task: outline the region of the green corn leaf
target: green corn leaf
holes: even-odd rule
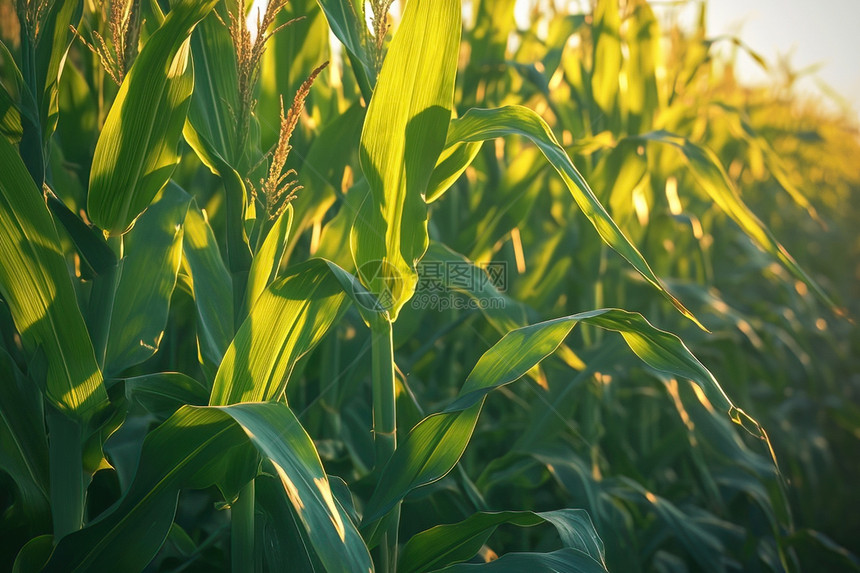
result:
[[[290,500],[314,548],[328,571],[373,571],[367,549],[350,519],[336,504],[327,478],[312,441],[288,407],[280,403],[244,404],[222,408],[184,406],[146,437],[138,471],[129,489],[120,501],[97,520],[83,529],[60,539],[44,572],[122,571],[133,572],[142,571],[159,549],[170,530],[180,488],[202,488],[216,483],[227,467],[217,461],[227,459],[229,453],[245,450],[251,445],[273,464],[284,494]],[[122,543],[128,539],[134,539],[134,543]]]
[[[233,309],[233,291],[232,280],[222,258],[213,232],[204,214],[193,199],[185,219],[183,242],[182,266],[186,274],[190,277],[195,306],[197,311],[197,335],[200,360],[207,370],[214,374],[220,364],[234,334]]]
[[[211,11],[217,0],[181,0],[175,4],[138,56],[120,88],[97,143],[93,160],[87,206],[90,220],[112,234],[125,233],[169,179],[178,161],[177,146],[191,100],[194,82],[190,54],[189,36],[197,23]]]
[[[183,227],[191,197],[172,182],[164,189],[156,200],[139,219],[133,230],[124,237],[124,252],[111,313],[111,320],[104,365],[105,376],[112,376],[151,357],[157,351],[166,325],[170,301],[176,282],[182,253]]]
[[[163,372],[128,378],[124,380],[125,395],[130,403],[137,404],[160,419],[166,419],[184,405],[191,405],[202,406],[208,403],[208,389],[196,380],[184,374],[176,372]]]
[[[208,167],[215,172],[219,173],[218,163],[222,162],[237,167],[242,150],[238,149],[235,114],[239,108],[238,93],[238,78],[236,66],[236,53],[228,29],[219,21],[218,16],[227,21],[226,11],[215,8],[218,13],[214,11],[204,18],[192,34],[191,46],[194,63],[194,90],[186,124],[183,131],[188,142]]]
[[[369,188],[365,179],[361,178],[345,193],[342,199],[339,211],[322,229],[320,239],[320,245],[316,255],[332,262],[352,272],[356,271],[352,255],[342,246],[348,243],[353,223],[363,204],[369,199]]]
[[[458,523],[435,526],[412,537],[403,548],[398,569],[406,573],[421,573],[434,570],[439,567],[467,560],[475,556],[499,525],[507,523],[523,527],[531,527],[544,523],[555,525],[565,547],[576,549],[591,557],[602,571],[606,571],[603,553],[603,544],[585,510],[563,509],[549,512],[515,511],[497,512],[479,512]]]
[[[373,566],[367,549],[354,524],[335,498],[328,478],[312,441],[290,409],[280,403],[257,405],[242,404],[221,408],[240,424],[256,447],[272,464],[317,555],[327,571],[360,572],[373,572]]]
[[[330,37],[331,32],[324,13],[316,0],[290,0],[279,14],[273,27],[292,21],[288,28],[270,38],[260,67],[260,94],[256,114],[260,119],[261,137],[263,141],[277,141],[279,125],[277,121],[267,121],[266,118],[279,118],[281,95],[296,94],[301,85],[307,78],[307,74],[323,62],[332,61],[332,43]],[[314,82],[314,90],[305,104],[311,117],[329,111],[332,93],[329,88],[331,74],[325,73]],[[296,137],[293,150],[305,153]],[[336,155],[332,152],[328,158],[333,159]],[[308,175],[306,170],[302,175]]]
[[[4,87],[0,84],[0,135],[5,136],[11,143],[18,143],[22,137],[23,131],[21,120],[21,115],[17,104]]]
[[[12,55],[5,43],[0,40],[0,62],[4,71],[0,78],[0,134],[6,137],[13,143],[18,143],[23,135],[23,128],[22,121],[29,121],[32,126],[36,123],[33,118],[27,116],[29,110],[35,108],[36,104]],[[17,93],[18,98],[27,101],[29,105],[23,105],[12,96]],[[10,86],[13,86],[10,93]]]
[[[615,0],[597,0],[593,16],[594,22],[592,30],[594,37],[594,58],[592,68],[592,95],[597,108],[591,122],[594,132],[598,132],[611,126],[605,125],[607,118],[611,121],[620,111],[618,103],[623,104],[619,99],[619,79],[623,61],[620,30],[621,24],[619,3]]]
[[[77,25],[83,12],[83,2],[79,0],[70,0],[63,2],[52,2],[44,21],[44,26],[40,31],[36,51],[36,63],[38,71],[40,106],[40,119],[43,141],[47,142],[56,127],[58,116],[58,88],[63,66],[74,36],[68,26]]]
[[[262,535],[265,551],[262,557],[267,570],[276,571],[286,563],[290,563],[291,570],[300,573],[322,573],[325,569],[314,551],[307,537],[307,533],[297,519],[295,511],[288,500],[283,494],[283,488],[279,478],[268,475],[261,475],[255,479],[255,488],[257,519],[256,526]],[[334,487],[334,480],[330,478],[331,486]]]
[[[345,47],[363,94],[368,93],[375,83],[376,77],[376,70],[373,54],[368,51],[366,23],[363,21],[364,9],[357,0],[317,0],[324,13],[332,32]]]
[[[297,360],[316,346],[329,329],[345,312],[348,301],[341,284],[324,260],[315,259],[291,268],[288,275],[276,281],[259,296],[250,314],[240,328],[226,353],[216,376],[210,399],[211,405],[223,405],[241,402],[273,400],[280,397]]]
[[[631,350],[651,368],[692,380],[698,384],[716,407],[728,413],[740,423],[745,414],[733,405],[711,373],[694,357],[680,339],[669,333],[655,328],[641,315],[616,309],[587,312],[540,323],[511,331],[481,357],[461,388],[458,398],[441,413],[431,415],[418,424],[398,448],[385,468],[365,512],[364,523],[370,523],[382,516],[409,492],[418,487],[434,482],[448,473],[461,457],[469,442],[486,396],[490,391],[517,380],[555,351],[578,322],[621,333]]]
[[[87,225],[58,198],[50,191],[47,195],[47,203],[53,215],[62,225],[71,239],[81,257],[82,263],[92,270],[94,274],[98,275],[108,272],[117,265],[117,259],[115,254],[106,243],[99,230]]]
[[[527,138],[537,146],[560,175],[580,208],[605,242],[628,261],[649,283],[655,287],[684,315],[701,327],[700,323],[684,305],[665,288],[638,250],[627,238],[618,227],[556,139],[546,122],[532,110],[519,106],[508,106],[491,110],[471,109],[461,118],[452,120],[447,142],[449,147],[460,142],[474,142],[517,134]]]
[[[519,573],[526,571],[533,573],[597,573],[607,571],[602,565],[583,552],[576,549],[568,548],[548,553],[508,553],[496,560],[483,564],[458,564],[439,570],[439,573],[481,573],[485,572],[494,573]]]
[[[21,155],[31,174],[40,187],[44,181],[46,162],[46,154],[51,136],[56,128],[58,117],[58,88],[67,53],[74,37],[69,26],[79,24],[84,3],[80,0],[69,0],[64,2],[43,3],[37,31],[25,23],[21,28],[22,76],[26,79],[27,89],[20,90],[22,97],[22,130],[20,143]]]
[[[820,217],[815,207],[798,187],[794,183],[787,170],[785,163],[766,137],[758,133],[742,111],[726,104],[718,103],[716,107],[726,112],[732,132],[735,136],[744,140],[751,148],[760,154],[769,173],[798,206],[802,208],[817,222],[826,229],[827,225]]]
[[[107,398],[91,341],[78,306],[73,286],[68,274],[58,235],[49,211],[19,156],[5,137],[0,137],[0,170],[4,174],[0,181],[0,264],[0,294],[9,306],[14,322],[27,348],[32,351],[41,348],[47,361],[47,398],[67,415],[84,420],[106,404]]]
[[[638,153],[636,146],[620,144],[605,154],[595,169],[591,178],[595,188],[602,189],[600,198],[603,203],[608,203],[612,216],[619,224],[624,225],[634,213],[633,202],[633,193],[636,188],[648,181],[648,167],[646,159]]]
[[[432,203],[443,195],[456,181],[474,160],[477,156],[482,146],[482,142],[473,142],[449,142],[441,154],[432,174],[428,187],[426,198],[427,203]]]
[[[361,166],[371,190],[370,199],[364,203],[356,218],[350,239],[350,245],[359,275],[364,283],[389,309],[393,320],[412,295],[417,279],[415,267],[428,245],[426,204],[424,198],[433,169],[444,146],[446,133],[452,110],[461,24],[461,4],[455,0],[415,0],[407,5],[401,24],[392,41],[368,110],[361,139]]]
[[[506,53],[510,34],[516,30],[515,9],[516,0],[481,0],[475,8],[477,13],[475,29],[471,33],[470,43],[473,50],[472,57],[478,65],[497,64],[506,61]]]
[[[719,538],[698,523],[689,515],[667,500],[656,495],[634,480],[622,476],[619,479],[623,486],[635,493],[641,502],[651,507],[668,529],[672,531],[679,541],[703,570],[721,572],[726,570],[721,556],[725,553],[725,549]]]
[[[554,479],[571,496],[584,506],[594,520],[598,531],[614,531],[614,536],[604,536],[610,561],[614,566],[613,570],[635,571],[639,566],[638,555],[628,554],[623,549],[636,542],[629,527],[631,516],[618,502],[617,498],[608,493],[608,480],[596,479],[588,462],[579,457],[573,449],[568,447],[550,447],[543,443],[530,448],[526,455],[532,457],[545,466]]]
[[[53,535],[40,535],[27,542],[21,549],[16,557],[11,573],[40,573],[47,562],[52,549],[54,540]]]
[[[44,428],[43,401],[36,384],[23,375],[5,350],[0,349],[0,394],[3,398],[0,402],[0,469],[9,475],[15,484],[10,493],[12,503],[8,509],[11,519],[21,523],[26,534],[32,535],[50,525],[48,444]]]
[[[450,289],[464,294],[475,300],[494,300],[494,304],[483,305],[482,311],[496,330],[503,335],[511,330],[528,325],[528,308],[521,303],[498,291],[488,275],[485,280],[474,280],[471,288],[467,289],[461,288],[456,284],[449,287]],[[453,267],[468,268],[472,276],[483,278],[484,271],[476,267],[470,260],[441,243],[432,240],[423,261],[429,264]]]
[[[289,239],[293,218],[293,207],[289,204],[286,209],[278,216],[263,243],[255,255],[248,276],[248,282],[245,293],[245,307],[249,312],[261,294],[275,279],[283,259]]]
[[[650,4],[644,0],[636,0],[624,31],[625,44],[629,51],[629,56],[626,60],[624,69],[627,75],[627,87],[624,97],[628,113],[628,133],[640,133],[651,128],[655,114],[664,105],[658,85],[657,70],[662,60],[660,43],[662,38],[660,28]]]
[[[461,288],[458,284],[449,285],[450,290],[462,293],[475,301],[494,301],[489,304],[478,302],[482,312],[492,326],[502,335],[514,329],[528,325],[530,316],[537,314],[525,305],[498,290],[487,274],[487,279],[474,281],[473,288]],[[432,241],[425,257],[425,261],[452,265],[463,269],[468,267],[471,276],[480,277],[485,271],[480,269],[470,260],[441,243]],[[566,345],[562,344],[555,354],[573,369],[580,370],[585,367],[580,358]],[[546,381],[545,376],[540,372],[540,367],[536,366],[530,373],[534,380],[545,387]]]
[[[660,131],[638,136],[634,140],[659,142],[670,145],[682,154],[696,181],[718,207],[724,211],[757,245],[776,259],[793,275],[808,286],[811,291],[823,302],[838,314],[843,312],[825,291],[803,270],[789,253],[777,240],[770,231],[743,202],[716,154],[707,147],[700,146],[686,139],[664,131]]]

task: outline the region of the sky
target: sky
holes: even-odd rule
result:
[[[812,94],[822,94],[814,79],[815,76],[839,93],[853,109],[855,117],[860,118],[860,0],[710,0],[708,7],[708,24],[710,36],[728,33],[738,36],[769,62],[775,62],[780,55],[790,55],[793,69],[798,70],[820,64],[814,76],[801,81],[799,88]],[[738,62],[741,78],[753,81],[767,78],[751,58],[742,55]]]

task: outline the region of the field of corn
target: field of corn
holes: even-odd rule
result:
[[[515,0],[186,0],[0,0],[0,572],[527,572],[626,573],[860,571],[860,337],[853,323],[860,314],[860,138],[855,124],[782,83],[752,88],[736,80],[726,47],[762,60],[742,39],[709,36],[702,2],[697,26],[673,25],[671,5],[643,0],[591,0],[581,9],[535,0],[527,27],[515,17]]]

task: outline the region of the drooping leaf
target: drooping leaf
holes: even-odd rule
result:
[[[161,419],[167,418],[184,405],[204,406],[208,401],[208,389],[196,380],[184,374],[176,372],[160,372],[162,373],[149,374],[128,378],[123,381],[126,398],[133,404],[139,404],[148,412]]]
[[[548,512],[513,511],[499,512],[479,512],[458,523],[439,525],[417,534],[408,540],[402,551],[398,569],[407,573],[419,573],[470,559],[476,554],[499,525],[508,523],[522,527],[531,527],[544,523],[549,523],[556,527],[564,546],[581,551],[593,559],[605,571],[602,543],[588,515],[584,510],[564,509]]]
[[[452,120],[447,145],[451,146],[460,142],[479,141],[512,135],[519,135],[527,138],[537,145],[550,163],[561,176],[580,208],[605,242],[632,264],[637,271],[666,297],[683,314],[701,327],[697,319],[663,285],[635,246],[625,237],[556,139],[546,122],[532,110],[519,106],[507,106],[502,108],[487,110],[471,109],[461,118]]]
[[[391,44],[370,104],[362,133],[360,160],[372,193],[357,215],[350,239],[350,245],[359,275],[364,283],[390,310],[393,320],[412,295],[417,279],[414,267],[428,246],[426,203],[424,198],[433,169],[444,146],[446,132],[452,110],[461,24],[461,3],[454,0],[415,0],[407,5],[399,28]]]
[[[637,136],[635,140],[652,141],[671,145],[682,154],[696,181],[708,195],[757,245],[776,259],[799,280],[806,284],[815,295],[831,308],[839,312],[836,304],[826,292],[803,270],[789,253],[776,239],[770,231],[742,201],[716,154],[710,149],[698,145],[686,139],[664,131]]]
[[[0,169],[4,174],[0,181],[0,257],[4,263],[0,267],[0,293],[10,309],[16,327],[28,350],[43,349],[47,363],[47,398],[67,415],[84,420],[106,403],[107,397],[91,341],[80,311],[67,269],[54,223],[41,195],[11,143],[4,137],[0,137]]]
[[[655,328],[639,314],[616,309],[603,309],[543,322],[511,331],[482,356],[466,380],[456,400],[442,412],[428,416],[412,429],[408,437],[397,449],[384,470],[375,491],[367,506],[363,523],[370,523],[382,516],[398,501],[415,488],[434,482],[448,473],[461,457],[469,442],[486,396],[490,391],[515,381],[555,351],[578,322],[621,333],[632,351],[649,366],[659,371],[673,374],[696,382],[715,405],[740,423],[745,414],[732,404],[714,377],[690,352],[680,339],[669,333]]]
[[[163,22],[142,49],[120,87],[96,146],[91,172],[88,199],[88,215],[95,224],[113,234],[124,233],[168,181],[178,161],[177,146],[191,100],[194,81],[190,57],[189,36],[197,23],[211,11],[217,0],[182,0],[175,3]]]
[[[431,203],[442,196],[456,181],[477,156],[482,146],[482,142],[462,142],[448,143],[440,155],[431,177],[426,196],[426,202]]]

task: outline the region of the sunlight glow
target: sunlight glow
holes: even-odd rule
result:
[[[327,479],[323,478],[314,478],[314,482],[321,494],[325,502],[328,509],[329,516],[335,527],[342,542],[345,542],[345,528],[339,512],[336,505]]]
[[[665,193],[669,204],[670,211],[673,215],[677,215],[681,214],[683,209],[678,195],[677,180],[675,177],[669,177],[666,181]]]
[[[254,42],[259,32],[259,27],[260,21],[268,5],[268,0],[254,0],[246,17],[246,24],[251,37],[251,42]]]

